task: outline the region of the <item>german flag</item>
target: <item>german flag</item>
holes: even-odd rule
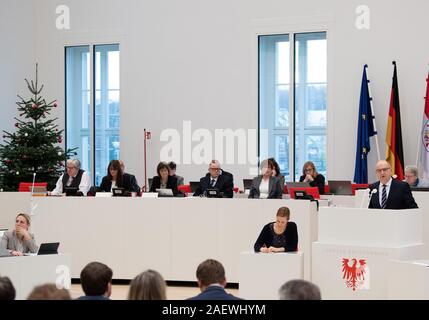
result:
[[[394,69],[389,112],[388,119],[386,138],[387,147],[386,150],[386,161],[390,163],[392,170],[392,175],[396,175],[398,180],[404,180],[404,166],[403,147],[401,130],[400,109],[398,85],[397,76],[397,72],[396,63],[397,62],[393,61]]]

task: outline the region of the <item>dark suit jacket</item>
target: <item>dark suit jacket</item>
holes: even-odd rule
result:
[[[135,175],[130,174],[126,173],[124,173],[123,176],[126,177],[127,180],[128,178],[131,184],[131,187],[133,192],[140,193],[140,188],[136,179]]]
[[[285,252],[292,252],[297,251],[298,245],[298,236],[297,225],[293,222],[289,221],[283,234],[284,234],[286,242],[284,249],[285,249]],[[270,225],[274,223],[273,222],[264,226],[259,236],[254,245],[255,252],[260,252],[260,248],[265,245],[267,248],[273,246],[273,232]]]
[[[173,193],[174,196],[177,196],[178,192],[179,192],[177,186],[177,180],[175,177],[171,176],[168,177],[167,185],[167,189],[171,189]],[[150,189],[150,192],[156,192],[156,189],[160,189],[161,187],[161,178],[158,176],[154,176],[152,182]]]
[[[218,176],[214,189],[218,189],[224,198],[233,198],[233,176],[231,173],[224,171],[221,172],[223,173]],[[209,173],[207,173],[206,176],[200,179],[200,183],[193,196],[197,196],[204,195],[206,190],[210,188],[210,184],[211,178]]]
[[[407,209],[418,208],[418,207],[412,195],[410,187],[408,183],[394,179],[392,181],[386,204],[386,209]],[[375,183],[370,185],[371,195],[373,189],[377,189],[377,193],[373,194],[370,201],[369,208],[375,208],[380,209],[379,192],[378,193],[380,182]]]
[[[189,300],[243,300],[239,298],[227,293],[223,287],[216,285],[212,285],[207,287],[204,291],[199,294],[198,295],[188,299]]]
[[[325,178],[323,175],[319,174],[318,174],[311,183],[310,181],[309,184],[312,187],[318,187],[319,193],[320,194],[324,194],[325,192]],[[300,178],[300,182],[303,182],[306,176],[304,175],[303,174]]]
[[[109,300],[111,299],[102,295],[98,296],[82,296],[76,299],[77,300]]]
[[[283,192],[279,178],[275,177],[270,177],[269,184],[269,192],[268,199],[281,199],[282,197]],[[259,191],[260,184],[262,180],[262,176],[258,176],[253,179],[249,195],[248,199],[249,198],[259,198],[260,196],[260,189]]]
[[[131,179],[131,176],[127,174],[126,176],[124,173],[122,183],[121,185],[116,185],[117,188],[124,188],[125,191],[132,192],[139,192],[134,190]],[[103,178],[99,188],[98,187],[97,191],[106,192],[110,192],[111,190],[112,182],[108,175]]]

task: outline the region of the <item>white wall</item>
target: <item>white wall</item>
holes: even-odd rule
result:
[[[25,98],[29,98],[29,93],[24,78],[32,79],[35,75],[34,52],[34,8],[32,0],[0,0],[0,40],[1,44],[0,57],[0,110],[1,114],[0,121],[0,143],[3,143],[3,130],[13,133],[15,121],[14,117],[18,116],[16,103],[18,94]]]
[[[359,30],[355,28],[356,7],[364,3],[356,0],[307,1],[253,0],[185,0],[179,1],[169,0],[125,1],[103,0],[84,1],[80,0],[47,0],[36,2],[35,55],[40,64],[47,97],[61,99],[64,106],[63,47],[65,43],[76,44],[115,39],[121,42],[121,153],[129,172],[136,173],[141,184],[143,173],[143,127],[152,132],[152,139],[149,143],[148,175],[154,174],[161,146],[159,135],[164,128],[177,128],[181,133],[183,120],[192,120],[192,128],[219,128],[244,129],[257,128],[257,56],[256,33],[322,29],[328,30],[329,82],[328,179],[352,179],[354,169],[358,104],[363,63],[368,63],[382,157],[385,151],[385,133],[390,93],[393,60],[397,60],[401,105],[405,163],[416,162],[417,139],[422,117],[429,50],[427,39],[429,2],[419,0],[401,1],[367,0],[365,4],[370,8],[370,30]],[[55,28],[55,7],[61,4],[69,5],[71,12],[71,31],[60,31]],[[185,176],[187,180],[195,180],[204,174],[206,166],[179,166],[178,173]],[[248,176],[248,166],[226,165],[225,169],[236,174],[236,185],[241,185],[241,179]],[[26,56],[14,56],[16,62],[9,65],[22,67],[21,61],[31,60],[30,50]],[[0,86],[0,90],[13,98],[17,88]],[[2,83],[14,73],[15,67],[10,67],[1,78]],[[0,127],[10,127],[10,119],[1,119]],[[64,123],[63,109],[58,109],[58,115]],[[375,147],[369,157],[375,162]],[[9,21],[8,25],[17,26],[18,22]],[[20,24],[17,33],[24,29]]]

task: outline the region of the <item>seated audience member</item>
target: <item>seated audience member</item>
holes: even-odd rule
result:
[[[16,291],[11,281],[8,277],[0,277],[0,301],[10,300],[14,300],[16,296]]]
[[[27,214],[21,213],[16,216],[15,225],[15,229],[4,233],[1,241],[1,245],[10,251],[11,255],[16,256],[21,256],[25,253],[37,253],[38,247],[35,241],[34,234],[30,233],[28,230],[30,226],[31,222],[30,216]]]
[[[166,283],[160,273],[154,270],[149,269],[141,273],[132,280],[130,284],[129,292],[128,296],[128,300],[166,300]]]
[[[112,290],[112,281],[113,273],[111,269],[106,265],[102,263],[98,262],[92,262],[87,265],[84,268],[81,272],[80,277],[82,288],[86,296],[81,296],[76,300],[109,300]]]
[[[303,174],[300,178],[300,182],[307,182],[312,187],[318,187],[319,193],[320,194],[324,194],[325,186],[325,177],[317,172],[317,171],[313,162],[309,161],[308,161],[304,164],[302,172]]]
[[[293,222],[290,221],[290,210],[286,207],[282,207],[278,209],[276,217],[276,222],[271,222],[264,226],[254,246],[255,252],[269,253],[282,252],[292,252],[298,250],[298,238],[297,225]]]
[[[196,274],[198,285],[201,291],[201,293],[189,299],[190,300],[241,300],[241,299],[230,294],[225,291],[225,287],[227,283],[225,275],[225,270],[221,263],[217,261],[212,259],[208,259],[200,264],[197,269]]]
[[[177,166],[176,163],[171,161],[171,162],[168,163],[169,169],[170,167],[170,175],[176,178],[177,180],[177,186],[184,185],[184,178],[181,176],[176,175],[176,170]]]
[[[233,198],[233,175],[230,173],[222,170],[219,161],[215,160],[212,160],[209,165],[208,172],[205,177],[201,178],[199,185],[194,194],[194,196],[203,196],[207,195],[207,189],[217,189],[221,197],[228,198]]]
[[[122,172],[123,172],[124,179],[129,180],[131,183],[132,192],[136,192],[138,195],[140,192],[140,188],[139,186],[136,178],[135,175],[130,174],[125,172],[125,166],[123,161],[121,160],[119,160]]]
[[[27,300],[71,300],[71,297],[69,292],[65,289],[58,289],[56,285],[54,284],[43,284],[45,285],[36,286],[32,291],[27,298]]]
[[[283,190],[281,186],[280,181],[277,177],[272,176],[274,165],[273,161],[266,159],[261,164],[261,171],[262,175],[254,178],[251,187],[248,198],[273,199],[282,199]]]
[[[279,290],[279,294],[280,300],[321,300],[321,295],[320,290],[318,286],[310,282],[305,280],[298,279],[296,280],[291,280],[282,285]]]
[[[129,175],[127,176],[124,175],[119,160],[112,160],[109,164],[107,170],[107,176],[103,177],[100,187],[99,186],[98,191],[107,192],[111,192],[113,188],[122,188],[126,191],[130,192],[134,192],[132,184]]]
[[[272,171],[272,175],[273,177],[277,177],[280,181],[280,183],[282,190],[284,189],[285,181],[285,177],[281,173],[279,165],[275,160],[274,158],[267,159],[272,161],[274,165],[274,169]]]
[[[177,183],[177,179],[174,177],[170,175],[170,169],[167,163],[163,162],[160,162],[157,167],[157,173],[158,175],[153,177],[152,183],[150,187],[150,192],[156,192],[157,189],[171,189],[173,193],[174,196],[177,196],[178,192]]]
[[[404,173],[405,177],[404,182],[407,182],[410,186],[411,188],[416,187],[428,187],[429,185],[426,183],[425,183],[418,178],[418,170],[416,166],[414,166],[408,165],[410,166],[406,166],[405,169]]]
[[[57,181],[55,189],[48,194],[53,195],[60,195],[66,192],[64,187],[76,187],[79,189],[77,195],[86,196],[90,188],[91,184],[90,178],[86,171],[80,169],[80,161],[77,159],[68,159],[66,165],[66,171]]]
[[[376,175],[379,181],[370,185],[369,187],[371,196],[369,206],[369,208],[384,209],[407,209],[418,208],[418,207],[411,193],[411,189],[408,183],[401,181],[392,178],[391,165],[385,160],[379,160],[376,165]]]

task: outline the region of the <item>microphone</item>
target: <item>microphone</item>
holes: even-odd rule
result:
[[[393,179],[397,179],[397,175],[395,174],[393,175],[392,176]]]
[[[36,172],[34,172],[33,175],[32,187],[31,192],[32,197],[34,193],[34,189],[36,174]]]
[[[369,204],[371,203],[373,195],[376,194],[377,194],[378,190],[375,188],[371,190],[370,193],[369,200]]]

